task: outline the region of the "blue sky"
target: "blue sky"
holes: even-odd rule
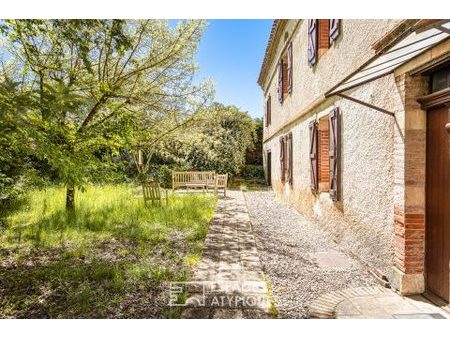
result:
[[[200,44],[197,59],[200,69],[197,79],[207,78],[213,80],[215,84],[216,95],[215,101],[225,104],[232,104],[249,113],[252,117],[263,117],[263,97],[261,89],[256,83],[264,54],[268,38],[272,24],[272,20],[238,20],[208,20],[208,24]]]

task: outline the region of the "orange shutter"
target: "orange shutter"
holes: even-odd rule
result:
[[[321,19],[317,21],[319,21],[318,38],[318,43],[319,55],[321,49],[328,49],[330,45],[329,30],[329,25],[330,23],[328,19]]]

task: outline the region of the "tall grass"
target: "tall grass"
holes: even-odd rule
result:
[[[65,190],[61,187],[54,187],[41,191],[32,191],[28,194],[26,206],[9,217],[7,221],[9,225],[2,237],[3,245],[12,245],[53,247],[112,238],[135,240],[154,241],[158,242],[167,237],[168,233],[174,229],[182,230],[192,237],[204,237],[207,223],[213,214],[215,198],[210,195],[193,194],[180,196],[172,196],[169,200],[169,205],[164,207],[154,206],[145,206],[137,188],[133,189],[126,185],[88,186],[85,191],[79,191],[76,196],[76,211],[74,215],[65,212],[64,206]]]
[[[23,207],[8,216],[6,229],[0,230],[0,260],[7,262],[6,268],[0,267],[0,277],[4,286],[0,291],[0,317],[55,317],[129,317],[162,316],[151,305],[145,295],[155,295],[164,281],[183,280],[189,275],[191,266],[199,260],[203,240],[206,235],[209,222],[213,215],[217,198],[212,195],[202,194],[170,195],[168,206],[145,206],[139,188],[133,188],[127,185],[88,186],[84,191],[77,191],[75,213],[65,213],[65,191],[63,187],[53,187],[29,192]],[[123,304],[129,302],[129,297],[136,298],[136,309],[122,310]]]

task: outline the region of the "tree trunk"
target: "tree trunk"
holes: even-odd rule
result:
[[[74,211],[75,209],[75,187],[73,186],[68,186],[66,192],[66,211]]]

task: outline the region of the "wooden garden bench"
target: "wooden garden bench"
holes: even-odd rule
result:
[[[219,189],[223,190],[225,197],[228,177],[228,174],[217,174],[213,171],[199,172],[201,171],[177,172],[173,171],[172,176],[172,189],[174,190],[180,187],[183,187],[187,189],[192,188],[201,188],[204,190],[209,191],[209,189],[213,190],[217,194]]]
[[[193,171],[179,172],[173,171],[172,176],[172,189],[174,190],[181,187],[186,189],[193,188],[202,188],[203,190],[207,190],[211,187],[215,181],[215,171]]]
[[[164,189],[165,193],[163,197],[162,190],[163,190],[158,182],[149,182],[142,185],[143,189],[143,193],[144,201],[145,205],[149,205],[150,201],[153,206],[156,201],[162,207],[164,199],[167,207],[169,201],[168,197],[168,193],[167,189]]]

